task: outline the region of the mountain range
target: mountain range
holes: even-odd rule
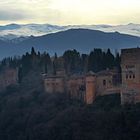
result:
[[[110,25],[102,25],[104,24],[98,25],[72,25],[62,26],[47,24],[10,24],[2,26],[0,26],[0,39],[3,40],[12,40],[16,38],[16,41],[18,41],[17,38],[20,38],[19,41],[21,41],[21,36],[22,38],[22,39],[26,39],[27,37],[34,36],[40,36],[52,33],[54,33],[71,29],[86,29],[97,30],[107,32],[116,32],[116,31],[124,34],[128,34],[136,36],[140,36],[140,24],[136,24],[130,23],[131,24],[123,25],[118,25],[114,26]]]
[[[105,49],[109,48],[114,49],[118,49],[118,50],[122,48],[137,47],[140,43],[140,37],[124,34],[122,34],[118,32],[112,32],[108,33],[96,30],[82,29],[68,29],[70,30],[66,30],[58,32],[40,36],[31,36],[27,38],[22,37],[21,41],[11,41],[13,40],[6,41],[0,40],[0,59],[1,59],[8,56],[20,55],[26,52],[31,50],[31,47],[33,47],[38,51],[42,52],[44,51],[49,52],[53,56],[55,52],[60,55],[66,50],[71,49],[75,49],[81,52],[82,53],[88,53],[95,48],[100,48]]]

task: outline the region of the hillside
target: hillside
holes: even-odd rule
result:
[[[51,94],[51,95],[44,93],[40,78],[38,74],[31,72],[23,81],[20,86],[13,87],[9,87],[4,93],[0,93],[0,119],[2,120],[0,123],[0,139],[3,140],[66,140],[107,140],[119,140],[123,139],[132,140],[136,140],[140,139],[139,128],[140,127],[139,120],[140,110],[139,105],[132,106],[128,106],[120,107],[120,99],[119,95],[112,95],[100,97],[97,98],[93,105],[87,106],[78,101],[71,100],[64,94]]]
[[[123,139],[132,140],[136,140],[140,139],[139,129],[140,125],[139,123],[140,119],[139,117],[140,113],[140,105],[128,106],[120,107],[120,96],[117,94],[99,97],[95,101],[93,105],[88,106],[77,100],[72,100],[65,94],[48,94],[43,91],[42,81],[40,75],[37,73],[32,71],[26,75],[20,85],[12,87],[8,87],[6,91],[0,93],[0,121],[0,139],[3,140],[65,140],[107,140],[119,140]]]
[[[5,58],[3,57],[14,55],[15,54],[14,51],[15,53],[14,46],[13,48],[11,43],[0,40],[0,59]]]

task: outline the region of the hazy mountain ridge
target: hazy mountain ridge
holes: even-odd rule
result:
[[[59,26],[47,24],[27,24],[23,25],[13,24],[8,24],[10,25],[0,26],[0,39],[7,40],[9,39],[10,40],[21,37],[22,35],[22,37],[37,36],[41,36],[46,34],[53,33],[55,32],[64,30],[64,27],[63,26]]]
[[[11,24],[3,26],[0,26],[0,39],[3,40],[10,40],[21,37],[26,37],[26,38],[30,36],[40,36],[52,33],[54,33],[67,30],[70,29],[86,29],[97,30],[107,32],[116,32],[116,31],[121,33],[128,34],[136,36],[140,36],[140,24],[136,24],[130,23],[131,24],[123,25],[119,25],[115,26],[100,24],[102,25],[74,25],[62,26],[47,24]]]
[[[112,33],[108,33],[96,30],[82,29],[70,29],[70,30],[54,33],[37,37],[31,36],[30,38],[24,39],[21,41],[10,41],[6,42],[2,41],[0,43],[0,58],[6,57],[9,56],[20,55],[26,52],[31,50],[31,47],[33,47],[38,51],[42,52],[46,51],[50,53],[52,55],[54,55],[55,51],[58,55],[60,55],[66,50],[71,49],[75,49],[82,53],[88,53],[95,48],[99,48],[106,49],[108,48],[113,49],[118,49],[118,50],[122,48],[137,47],[140,43],[140,37],[133,36],[125,34],[121,34],[117,32]]]

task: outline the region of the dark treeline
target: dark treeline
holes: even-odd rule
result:
[[[67,74],[78,73],[85,73],[89,71],[98,72],[102,70],[109,69],[117,68],[120,69],[120,57],[119,53],[116,53],[114,56],[111,52],[109,48],[107,51],[103,51],[102,49],[95,49],[88,54],[80,54],[78,51],[74,50],[69,50],[65,51],[63,55],[58,57],[56,53],[55,54],[52,58],[49,54],[45,52],[42,54],[39,53],[41,52],[36,52],[33,47],[30,53],[27,53],[21,57],[7,58],[6,58],[2,60],[1,64],[1,68],[7,65],[11,67],[18,67],[19,69],[19,74],[20,78],[25,75],[31,70],[37,71],[43,73],[55,74],[57,70],[61,70],[63,69],[65,70]]]

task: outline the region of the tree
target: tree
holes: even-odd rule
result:
[[[81,59],[80,57],[80,53],[74,49],[75,50],[69,50],[64,52],[63,56],[64,62],[64,66],[67,73],[72,73],[79,72],[81,69],[80,63]]]
[[[81,68],[82,72],[86,73],[88,70],[87,66],[88,68],[88,55],[86,54],[82,54],[81,57]]]
[[[36,55],[36,53],[34,47],[32,47],[31,50],[31,54],[32,56]]]
[[[108,68],[112,69],[115,65],[115,59],[113,54],[111,53],[110,49],[108,49],[105,57],[106,64],[106,68]]]
[[[95,50],[91,52],[88,59],[88,71],[91,71],[89,70],[96,72],[100,71],[104,69],[103,57],[103,53],[101,49],[93,49]]]

